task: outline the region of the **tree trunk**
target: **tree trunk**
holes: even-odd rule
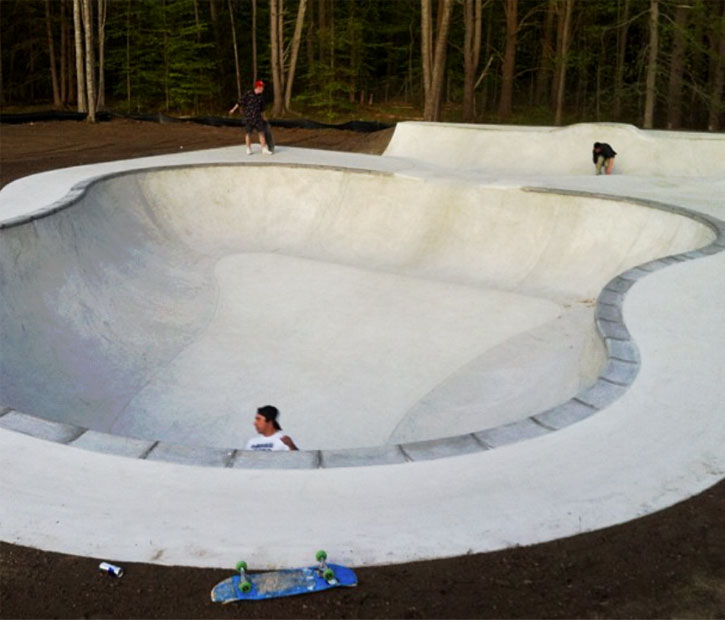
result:
[[[171,80],[170,69],[171,62],[169,37],[170,31],[167,18],[167,0],[161,0],[163,21],[162,26],[163,76],[164,100],[165,98],[164,110],[169,111],[171,102],[170,91]]]
[[[282,70],[281,69],[282,56],[279,44],[279,5],[278,0],[270,0],[270,31],[271,53],[271,69],[274,92],[274,96],[272,114],[276,116],[280,115],[282,111],[284,102],[283,95]]]
[[[2,60],[4,56],[3,52],[2,39],[2,29],[0,29],[0,104],[6,104],[5,93],[5,85],[3,69],[4,65],[3,60]]]
[[[681,109],[685,46],[685,33],[690,8],[689,0],[681,0],[681,4],[676,7],[673,38],[673,48],[670,69],[668,93],[668,110],[667,129],[677,129],[681,127]]]
[[[54,106],[61,106],[61,101],[58,74],[56,63],[56,58],[51,15],[50,0],[46,0],[45,3],[46,30],[48,42],[49,58],[53,95]]]
[[[448,33],[450,26],[453,0],[441,0],[439,7],[439,13],[438,18],[440,26],[438,31],[432,39],[436,40],[430,70],[430,85],[425,97],[424,114],[424,121],[439,121],[441,116],[441,102],[445,70],[446,52]],[[430,17],[430,0],[422,0],[423,14]]]
[[[195,20],[196,38],[196,42],[198,45],[201,41],[201,25],[199,11],[198,0],[193,0],[194,14]],[[199,94],[194,92],[194,113],[196,116],[199,112]],[[100,3],[103,0],[99,0]]]
[[[448,38],[453,4],[453,0],[440,0],[439,9],[440,28],[436,35],[436,44],[434,50],[434,54],[431,78],[431,85],[433,109],[433,114],[431,120],[439,121],[441,117],[441,106],[445,73]]]
[[[335,26],[334,11],[333,0],[330,0],[330,4],[328,13],[329,15],[329,34],[330,56],[330,67],[334,70],[336,60],[335,51]]]
[[[224,46],[221,40],[219,11],[221,7],[218,0],[209,1],[210,19],[215,52],[216,76],[217,82],[220,83],[227,79],[226,63],[224,61]],[[226,92],[226,88],[222,88],[220,92]]]
[[[275,87],[274,99],[276,107],[277,104],[281,113],[284,109],[284,98],[286,82],[286,70],[284,36],[284,20],[283,20],[285,9],[284,4],[284,0],[276,0],[277,4],[277,35],[276,40],[277,44],[278,62],[277,66],[279,82],[279,97],[277,94],[277,88]]]
[[[95,62],[95,58],[93,42],[93,24],[90,0],[82,0],[83,12],[82,11],[85,40],[85,71],[87,90],[88,112],[87,120],[92,123],[96,123],[95,90],[95,72],[94,68]]]
[[[84,113],[88,112],[85,75],[84,68],[83,37],[83,31],[81,17],[81,0],[73,0],[74,33],[75,43],[75,58],[76,74],[77,96],[77,108],[78,112]]]
[[[319,61],[322,65],[326,64],[327,42],[328,31],[327,29],[326,6],[326,0],[318,0],[318,33],[319,55]]]
[[[284,107],[288,112],[291,108],[291,98],[298,56],[302,35],[307,0],[300,0],[293,39],[291,56],[286,83]]]
[[[236,32],[233,9],[232,1],[228,0],[228,5],[230,16],[233,46],[235,66],[237,95],[238,99],[241,99],[242,93],[238,50]]]
[[[477,81],[479,84],[487,73],[494,59],[493,46],[493,4],[489,2],[488,7],[485,49],[488,59],[486,67]],[[485,80],[482,85],[480,98],[481,104],[481,113],[489,109],[490,102],[497,100],[490,96],[490,80]]]
[[[561,125],[562,121],[566,71],[567,65],[572,12],[574,0],[563,0],[563,22],[561,30],[561,39],[558,45],[557,74],[558,72],[555,113],[555,125]],[[560,20],[562,16],[560,12]]]
[[[209,2],[210,14],[210,18],[212,26],[213,36],[216,44],[218,45],[220,37],[219,32],[219,26],[218,7],[217,2],[211,1]]]
[[[107,13],[108,0],[98,0],[98,49],[99,53],[98,64],[98,84],[97,109],[101,110],[105,108],[105,32]]]
[[[66,14],[66,0],[61,0],[60,5],[60,76],[59,80],[60,84],[60,100],[64,106],[68,101],[68,94],[70,90],[68,82],[68,61],[69,57],[68,48]]]
[[[658,53],[658,34],[659,0],[650,0],[649,39],[649,53],[646,78],[646,94],[643,127],[650,130],[653,126],[656,91],[657,57]]]
[[[258,62],[257,39],[257,0],[252,0],[252,66],[253,82],[256,82],[258,78]]]
[[[464,43],[464,87],[463,120],[469,122],[473,121],[475,116],[474,93],[475,80],[480,58],[482,15],[482,0],[465,0],[464,9],[464,22],[465,26]]]
[[[408,103],[412,100],[415,88],[414,83],[414,58],[415,42],[414,25],[411,19],[408,30],[409,39],[408,40],[408,79],[405,91],[405,102]]]
[[[282,108],[284,104],[284,96],[286,81],[286,66],[284,38],[284,15],[285,13],[284,0],[277,0],[278,5],[277,16],[277,44],[279,64],[280,90],[281,91],[280,96],[282,100]]]
[[[315,51],[316,32],[315,9],[315,4],[314,0],[311,0],[308,12],[308,21],[305,38],[306,47],[307,65],[308,76],[312,74],[316,56]]]
[[[613,116],[615,120],[620,120],[622,113],[622,106],[624,78],[625,57],[629,22],[629,13],[631,0],[624,0],[624,5],[623,12],[617,32],[617,50],[614,85]]]
[[[423,83],[424,101],[427,101],[431,88],[431,78],[432,40],[432,25],[431,4],[430,0],[421,0],[421,53],[422,63]]]
[[[126,60],[126,73],[127,107],[129,113],[130,113],[132,100],[131,93],[131,66],[130,53],[131,45],[130,36],[131,30],[130,26],[131,10],[131,4],[132,0],[128,0],[126,19],[126,47],[125,51],[126,55],[125,62]]]
[[[553,31],[554,19],[556,11],[556,0],[548,0],[541,42],[541,53],[536,79],[535,101],[537,105],[547,105],[550,100],[550,95],[549,88],[551,81],[554,54],[553,43]]]
[[[504,8],[506,20],[506,40],[504,56],[502,68],[502,83],[498,114],[501,120],[508,120],[512,112],[512,101],[516,51],[518,28],[518,0],[505,0]]]
[[[595,91],[595,119],[598,123],[601,119],[601,86],[602,64],[597,62],[596,74]]]
[[[719,131],[721,128],[723,87],[725,86],[725,32],[723,32],[723,24],[725,24],[725,1],[720,0],[720,28],[713,40],[714,64],[712,75],[712,94],[710,100],[708,120],[708,131]]]

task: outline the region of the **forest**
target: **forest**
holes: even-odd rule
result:
[[[393,121],[407,117],[433,121],[560,124],[588,121],[617,121],[648,128],[720,131],[724,120],[725,36],[725,0],[0,0],[0,103],[3,113],[33,109],[78,110],[94,122],[97,112],[108,110],[123,114],[222,115],[257,78],[265,81],[270,118],[303,117],[326,121],[345,119]]]

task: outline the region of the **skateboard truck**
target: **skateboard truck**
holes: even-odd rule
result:
[[[318,562],[318,572],[322,577],[328,584],[333,585],[337,583],[337,579],[333,570],[328,566],[326,562],[327,558],[327,553],[323,550],[321,550],[316,553],[316,559]]]
[[[239,561],[236,566],[236,570],[240,573],[239,588],[243,593],[249,593],[252,589],[252,584],[249,580],[246,572],[247,570],[247,564],[243,561]]]

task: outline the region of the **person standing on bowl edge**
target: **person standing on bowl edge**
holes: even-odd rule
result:
[[[237,109],[242,109],[246,132],[245,138],[247,155],[252,155],[251,140],[251,135],[253,131],[257,131],[263,154],[271,155],[272,154],[267,145],[264,132],[267,121],[264,111],[265,105],[263,95],[265,84],[262,80],[257,80],[254,84],[254,88],[245,92],[242,96],[229,111],[230,115],[234,114]]]

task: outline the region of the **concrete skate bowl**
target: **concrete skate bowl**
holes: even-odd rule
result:
[[[623,201],[581,193],[486,187],[458,180],[425,182],[384,173],[290,165],[219,165],[145,169],[88,181],[42,216],[6,224],[1,231],[1,426],[76,446],[135,457],[230,467],[311,467],[404,462],[488,449],[557,430],[596,413],[624,392],[637,374],[639,357],[621,316],[623,295],[638,278],[676,261],[703,254],[716,237],[713,224],[703,216],[643,201]],[[283,411],[282,424],[304,450],[276,460],[238,450],[252,433],[251,418],[256,406],[273,402]]]

